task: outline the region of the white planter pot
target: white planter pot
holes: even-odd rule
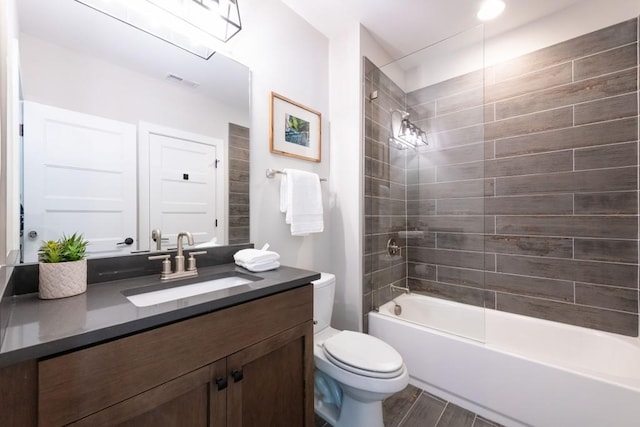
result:
[[[79,261],[56,263],[39,263],[39,297],[42,299],[53,299],[67,297],[77,295],[85,292],[87,285],[87,260],[81,260]]]

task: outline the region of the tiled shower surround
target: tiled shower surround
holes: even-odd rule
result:
[[[249,153],[250,132],[249,128],[231,123],[229,123],[229,244],[246,243],[250,241],[249,228]]]
[[[391,298],[389,283],[407,284],[413,291],[495,309],[628,335],[638,336],[638,19],[632,19],[479,71],[406,93],[365,59],[365,266],[364,313]],[[434,144],[416,151],[400,151],[388,146],[390,106],[409,110],[412,122],[434,134]],[[391,260],[383,255],[387,239],[392,236],[404,245],[402,259]],[[368,96],[375,90],[379,96],[370,102]]]

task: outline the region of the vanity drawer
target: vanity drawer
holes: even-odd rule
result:
[[[40,425],[56,425],[67,424],[216,361],[258,342],[312,319],[313,307],[312,285],[302,287],[228,308],[64,355],[39,362],[38,367],[39,396],[38,417]]]

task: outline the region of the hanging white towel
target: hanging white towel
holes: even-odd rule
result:
[[[320,184],[320,180],[317,174],[293,169],[283,169],[286,175],[281,182],[281,199],[280,204],[281,212],[285,206],[285,222],[291,226],[291,234],[294,236],[303,236],[313,233],[322,232],[324,229],[322,196]]]

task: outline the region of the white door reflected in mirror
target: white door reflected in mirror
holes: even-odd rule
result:
[[[139,176],[141,189],[146,187],[145,179],[149,181],[149,212],[147,221],[144,206],[140,206],[141,249],[155,249],[155,243],[142,230],[161,229],[163,238],[162,249],[175,248],[177,234],[186,229],[193,235],[196,245],[215,240],[225,242],[225,202],[227,198],[224,182],[225,168],[224,140],[140,122],[139,128],[140,157]],[[147,158],[149,171],[145,172]],[[148,246],[143,248],[144,242],[148,242]]]
[[[43,240],[56,240],[64,234],[82,233],[89,242],[88,257],[129,254],[136,244],[118,244],[136,236],[136,127],[130,124],[31,102],[24,102],[24,118],[26,131],[24,137],[24,189],[23,193],[24,213],[24,262],[34,262],[38,260],[37,252]]]

